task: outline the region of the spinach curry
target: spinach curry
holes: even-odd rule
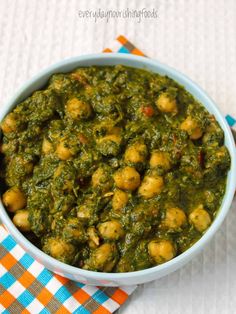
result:
[[[109,272],[127,272],[148,268],[167,261],[180,254],[196,242],[208,228],[216,215],[221,203],[225,190],[227,172],[230,166],[230,156],[224,144],[224,134],[214,117],[205,110],[184,88],[168,77],[142,70],[119,65],[115,66],[79,68],[70,73],[54,74],[44,89],[35,92],[7,115],[1,124],[3,134],[1,148],[1,179],[4,187],[2,199],[14,223],[29,239],[46,253],[63,262],[89,270]]]

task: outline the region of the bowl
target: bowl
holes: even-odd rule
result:
[[[3,223],[14,238],[28,253],[50,270],[70,279],[91,285],[106,286],[113,286],[139,284],[154,280],[171,273],[181,267],[189,261],[206,246],[207,243],[213,236],[222,223],[230,207],[236,188],[236,154],[235,145],[231,131],[224,118],[213,101],[209,97],[205,92],[186,76],[171,68],[154,60],[138,56],[116,53],[109,54],[96,54],[80,56],[64,60],[47,68],[24,84],[18,92],[4,105],[0,109],[0,122],[4,116],[14,108],[14,106],[29,96],[32,92],[41,88],[45,85],[50,76],[55,73],[72,71],[74,68],[82,66],[103,65],[109,66],[119,64],[149,70],[163,75],[167,75],[185,87],[195,98],[201,102],[208,111],[214,115],[224,132],[225,136],[225,144],[229,151],[231,158],[231,166],[227,176],[226,191],[220,208],[216,217],[212,224],[203,236],[190,248],[182,254],[163,264],[147,269],[133,272],[123,273],[104,273],[85,270],[65,264],[51,257],[43,252],[26,239],[22,233],[15,227],[2,204],[0,202],[0,217]]]

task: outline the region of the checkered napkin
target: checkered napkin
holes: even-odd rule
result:
[[[88,313],[105,314],[112,313],[124,303],[128,296],[132,293],[136,286],[115,288],[111,287],[95,287],[72,281],[51,272],[35,260],[19,246],[4,227],[0,225],[0,313],[4,314],[15,313],[21,313],[26,314],[30,313],[37,314],[37,313],[44,314],[50,313],[63,314],[71,313],[90,314]]]
[[[105,314],[112,313],[122,305],[131,293],[135,290],[136,286],[120,287],[95,287],[72,281],[51,272],[35,260],[19,246],[3,226],[0,226],[0,310],[1,314],[20,313],[26,314],[30,313],[37,314],[55,313],[60,314],[74,313],[87,314],[91,313],[98,314]],[[105,49],[104,52],[112,52],[129,53],[144,56],[146,56],[123,36],[119,36],[110,48]],[[231,116],[227,114],[226,119],[232,129],[236,127],[236,120]]]

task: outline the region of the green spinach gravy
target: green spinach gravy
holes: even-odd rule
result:
[[[227,173],[230,167],[230,156],[224,144],[224,134],[213,115],[209,114],[184,88],[168,77],[143,70],[118,65],[116,66],[79,68],[70,73],[53,74],[44,89],[35,92],[29,97],[16,106],[14,110],[6,116],[1,125],[3,135],[1,143],[1,177],[3,188],[2,200],[16,226],[24,233],[26,237],[46,253],[63,262],[88,270],[108,272],[125,272],[141,270],[166,262],[185,251],[199,239],[211,224],[220,206],[225,190]]]

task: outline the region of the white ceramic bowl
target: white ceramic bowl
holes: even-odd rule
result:
[[[139,284],[157,279],[174,271],[184,265],[196,255],[206,244],[210,240],[222,223],[230,207],[234,194],[236,186],[236,154],[235,145],[230,128],[212,100],[207,96],[205,92],[187,77],[173,69],[154,60],[142,57],[131,55],[115,53],[109,54],[96,54],[77,57],[65,60],[51,66],[24,84],[20,90],[13,96],[10,101],[0,108],[0,121],[17,104],[26,98],[34,91],[42,88],[53,73],[64,72],[68,72],[80,66],[103,65],[111,65],[122,64],[128,66],[150,70],[172,78],[182,85],[205,106],[205,108],[215,116],[225,134],[225,144],[229,151],[231,158],[231,167],[227,179],[227,186],[225,195],[220,209],[214,221],[202,238],[189,249],[169,262],[147,269],[139,271],[126,273],[103,273],[84,270],[60,262],[44,253],[27,240],[17,228],[13,224],[1,202],[0,205],[0,218],[11,234],[22,247],[31,255],[49,269],[67,278],[92,285],[109,286]]]

